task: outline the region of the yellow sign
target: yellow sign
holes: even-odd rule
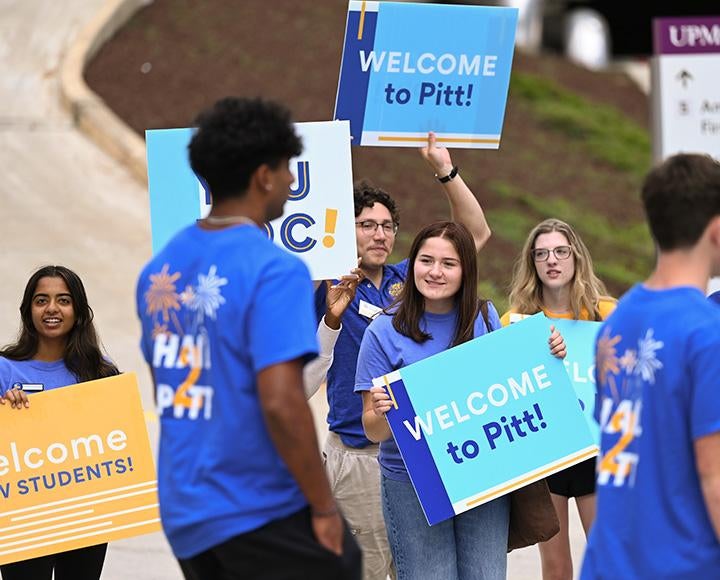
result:
[[[143,413],[136,375],[130,373],[32,395],[30,409],[15,410],[8,404],[0,407],[0,564],[7,563],[130,537],[160,530],[156,474]]]

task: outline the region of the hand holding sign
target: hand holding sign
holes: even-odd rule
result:
[[[550,326],[551,335],[548,340],[550,347],[551,354],[557,358],[564,359],[567,354],[567,350],[565,342],[560,332],[556,329],[554,325]]]
[[[340,278],[340,281],[334,284],[329,280],[325,282],[326,286],[326,301],[325,324],[330,328],[336,330],[340,328],[340,321],[344,313],[354,298],[359,283],[364,277],[364,273],[358,268],[354,268],[349,275],[345,275]]]
[[[381,417],[385,415],[393,407],[392,402],[388,393],[384,387],[375,386],[370,389],[370,393],[372,402],[373,410],[376,416]]]

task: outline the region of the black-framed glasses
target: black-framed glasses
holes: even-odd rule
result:
[[[557,260],[565,260],[569,258],[572,253],[572,249],[571,246],[564,245],[549,249],[541,248],[531,250],[531,254],[535,262],[543,262],[548,260],[551,251]]]
[[[382,228],[385,235],[393,235],[397,233],[398,228],[398,224],[391,221],[377,222],[373,220],[364,220],[355,222],[356,226],[359,226],[365,235],[374,235],[378,228]]]

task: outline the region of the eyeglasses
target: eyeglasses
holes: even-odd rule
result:
[[[559,246],[551,249],[540,248],[531,250],[531,255],[536,262],[543,262],[548,260],[551,251],[557,260],[565,260],[569,258],[572,253],[572,249],[571,246]]]
[[[382,228],[385,235],[393,235],[397,233],[398,228],[398,224],[392,221],[378,222],[371,220],[365,220],[363,221],[355,222],[355,225],[360,227],[364,235],[374,235],[378,228]]]

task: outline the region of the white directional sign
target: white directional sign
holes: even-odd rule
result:
[[[655,55],[653,63],[653,86],[654,158],[658,161],[678,152],[694,152],[707,153],[720,160],[720,16],[690,18],[662,18],[654,20],[654,35]]]

